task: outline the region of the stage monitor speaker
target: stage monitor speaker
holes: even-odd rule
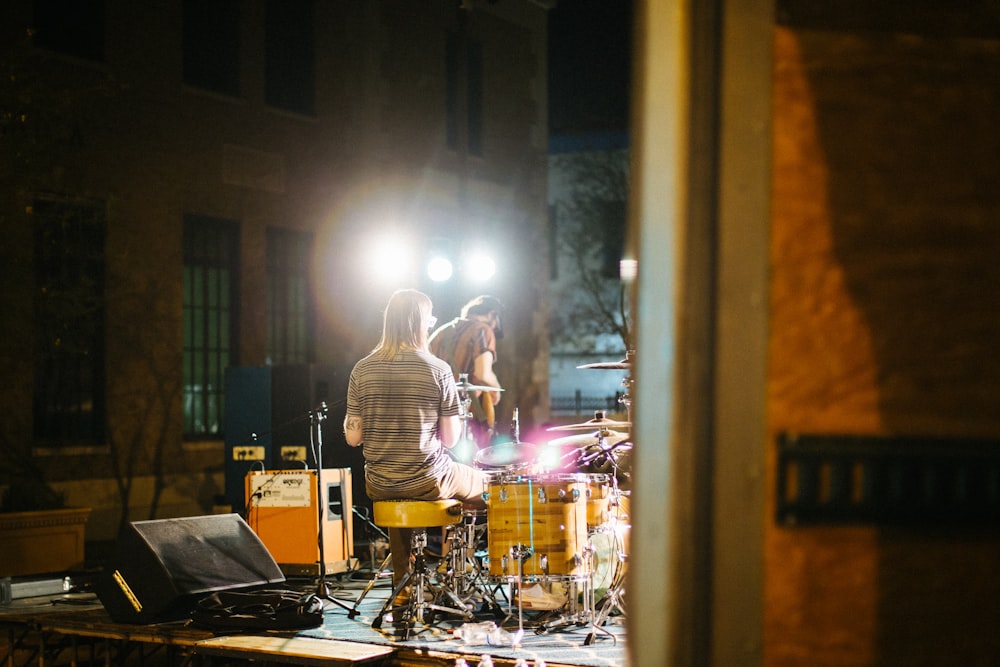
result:
[[[240,589],[286,581],[284,575],[260,539],[238,514],[220,514],[193,517],[132,522],[117,542],[113,560],[107,564],[98,581],[98,597],[113,620],[122,623],[148,623],[178,620],[188,615],[199,598],[210,592]]]

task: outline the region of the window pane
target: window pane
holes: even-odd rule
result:
[[[468,151],[470,155],[482,156],[483,152],[483,67],[482,44],[474,41],[468,48],[468,80],[467,84],[468,144]]]
[[[33,406],[35,440],[51,446],[101,442],[104,434],[104,221],[99,208],[68,203],[37,200],[33,203],[35,291],[34,331],[35,335]]]
[[[235,327],[230,324],[238,319],[235,310],[238,269],[237,259],[238,227],[236,222],[188,214],[185,218],[185,269],[186,281],[184,299],[185,333],[184,368],[184,413],[185,435],[189,437],[204,436],[221,437],[224,420],[223,381],[225,369],[234,358],[237,343]]]
[[[268,356],[272,363],[307,363],[312,361],[313,341],[313,321],[310,307],[311,301],[310,262],[313,238],[309,233],[269,228],[267,234],[267,311]]]
[[[239,76],[240,54],[239,21],[239,0],[183,0],[183,81],[189,85],[237,97],[240,93]]]
[[[308,115],[313,115],[315,111],[315,73],[313,0],[268,0],[266,7],[266,83],[265,98],[268,105]]]
[[[35,29],[34,42],[39,47],[99,62],[104,61],[104,0],[34,0],[34,25]]]

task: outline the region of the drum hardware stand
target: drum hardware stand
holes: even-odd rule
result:
[[[518,571],[515,578],[517,590],[518,622],[518,628],[523,634],[523,597],[524,565],[525,561],[532,556],[534,550],[531,546],[519,543],[510,547],[510,553],[518,564]],[[510,618],[510,605],[513,600],[509,600],[508,605],[508,614],[507,618]]]
[[[434,584],[430,578],[425,553],[427,542],[426,530],[414,530],[411,541],[411,556],[413,560],[410,568],[404,575],[397,586],[395,586],[371,625],[373,629],[381,630],[383,618],[390,610],[402,613],[399,622],[392,621],[397,628],[401,627],[402,641],[408,640],[415,624],[420,623],[427,629],[433,625],[433,612],[440,612],[457,615],[469,620],[474,618],[473,614],[467,609],[462,601],[457,599],[452,592]],[[395,599],[412,580],[412,587],[409,600],[404,606],[396,608],[392,606]],[[438,604],[446,597],[463,608],[448,607]],[[433,596],[432,602],[428,602],[424,600],[425,590]],[[426,619],[425,612],[432,612]]]
[[[448,570],[446,574],[449,579],[454,597],[467,607],[478,589],[482,593],[483,599],[491,608],[496,609],[497,603],[494,593],[486,583],[480,565],[475,557],[476,533],[475,515],[467,514],[465,518],[470,519],[459,525],[449,526],[451,533],[448,539],[450,546],[446,561]],[[468,555],[471,548],[472,556]]]
[[[603,627],[612,611],[616,610],[624,617],[626,613],[622,600],[625,592],[624,585],[624,575],[614,577],[605,594],[600,601],[596,601],[592,607],[594,615],[593,626],[594,630],[600,629],[608,633]],[[611,497],[617,508],[613,520],[613,525],[618,526],[621,510],[621,493],[617,483],[617,463],[612,456],[613,468],[610,478],[612,489]],[[626,557],[624,550],[618,542],[619,536],[618,531],[614,531],[615,556],[619,563],[623,563]],[[587,636],[584,645],[591,645],[596,638],[594,631]],[[600,604],[600,610],[596,609]]]

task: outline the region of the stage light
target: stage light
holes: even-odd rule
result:
[[[453,458],[460,463],[473,464],[477,450],[476,444],[473,440],[465,438],[460,438],[456,444],[451,448],[450,453]]]
[[[435,282],[443,282],[448,280],[452,277],[453,271],[453,267],[451,261],[442,256],[435,256],[430,259],[427,265],[427,273],[430,279]]]
[[[488,280],[493,277],[496,271],[496,265],[493,259],[487,255],[481,252],[473,252],[466,256],[464,263],[465,274],[472,280],[476,282],[483,282]]]
[[[638,276],[638,260],[625,258],[625,259],[620,260],[620,266],[619,271],[621,280],[627,283],[632,281]]]
[[[410,250],[405,241],[397,236],[383,238],[374,242],[368,252],[368,265],[370,272],[377,280],[388,283],[397,283],[405,279],[410,274],[412,258]]]

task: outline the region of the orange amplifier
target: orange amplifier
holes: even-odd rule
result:
[[[276,562],[285,574],[319,574],[319,536],[320,516],[317,503],[318,483],[317,470],[273,470],[269,471],[252,471],[245,476],[245,485],[247,522],[264,544]],[[350,468],[323,469],[320,477],[326,502],[323,514],[323,555],[326,562],[325,573],[330,574],[353,570],[356,564],[353,554],[353,506]]]

